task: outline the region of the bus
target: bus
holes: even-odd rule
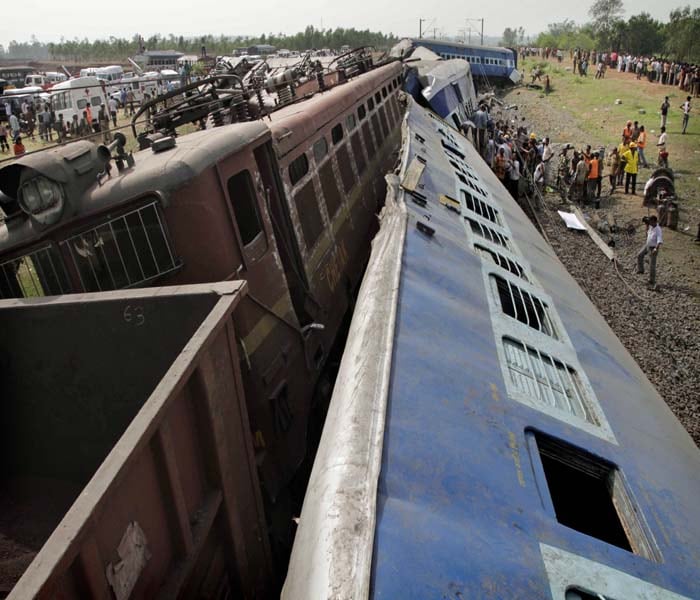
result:
[[[36,69],[29,66],[6,66],[4,67],[0,67],[0,79],[6,80],[8,83],[8,87],[20,87],[24,85],[25,78],[31,73],[35,73]]]

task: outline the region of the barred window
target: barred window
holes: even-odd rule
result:
[[[465,216],[465,219],[468,223],[473,233],[491,242],[509,249],[509,245],[508,238],[502,234],[487,226],[483,225],[471,218]]]
[[[588,404],[581,381],[575,369],[556,359],[530,346],[505,336],[502,341],[511,382],[517,391],[526,395],[534,402],[566,412],[597,425],[597,421]]]
[[[513,260],[504,256],[503,255],[480,244],[475,244],[474,247],[481,256],[491,260],[498,266],[527,281],[528,280],[526,276],[523,268],[520,264]]]
[[[474,196],[465,190],[460,190],[463,197],[469,210],[490,221],[497,224],[500,224],[500,219],[498,215],[498,211],[482,200]]]
[[[0,263],[0,299],[38,297],[63,294],[72,291],[67,277],[62,259],[56,247],[49,245],[19,257]]]
[[[175,257],[159,214],[156,201],[72,236],[61,243],[62,247],[66,249],[80,280],[84,292],[91,292],[119,289],[144,285],[163,275],[179,268],[180,263]]]
[[[492,274],[490,277],[500,301],[501,307],[504,313],[538,331],[557,339],[557,334],[550,317],[548,305],[537,297],[498,275]]]

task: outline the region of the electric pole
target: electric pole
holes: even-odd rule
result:
[[[420,19],[419,17],[419,38],[422,38],[422,23],[427,21],[427,19]]]

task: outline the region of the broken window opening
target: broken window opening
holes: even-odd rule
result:
[[[658,562],[660,558],[658,551],[638,516],[639,510],[634,504],[618,467],[612,463],[563,441],[535,431],[528,431],[527,435],[534,440],[543,469],[547,486],[557,521],[565,526],[627,551]]]

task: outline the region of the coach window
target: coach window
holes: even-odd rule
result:
[[[361,127],[366,149],[367,149],[369,159],[371,160],[374,156],[376,151],[374,143],[372,137],[369,124],[367,120]]]
[[[242,245],[248,258],[255,259],[263,255],[267,247],[263,231],[257,196],[249,170],[243,170],[229,179],[227,185],[228,193]]]
[[[303,187],[294,194],[294,201],[298,217],[301,224],[304,241],[306,247],[310,252],[319,238],[323,230],[323,221],[317,201],[317,197],[313,185],[313,181],[311,178]],[[325,164],[330,165],[330,161]]]
[[[358,116],[361,121],[365,119],[366,115],[366,110],[363,104],[358,107]]]
[[[303,153],[291,162],[288,169],[290,181],[293,186],[299,181],[308,173],[309,167],[308,159],[304,153]]]
[[[386,98],[388,94],[387,91],[386,87],[383,87],[382,90],[382,97],[385,98]]]
[[[371,98],[369,98],[367,102],[367,106],[369,111],[372,111],[374,108],[374,100]]]
[[[346,116],[346,128],[350,131],[354,129],[356,125],[356,120],[354,114],[350,114]]]
[[[331,131],[332,143],[335,145],[339,143],[343,138],[343,130],[341,124],[336,124]]]
[[[328,145],[325,137],[320,137],[313,145],[313,149],[314,159],[318,165],[328,153]]]
[[[378,90],[378,92],[376,92],[374,98],[377,105],[381,104],[382,100],[381,98],[381,94]]]

